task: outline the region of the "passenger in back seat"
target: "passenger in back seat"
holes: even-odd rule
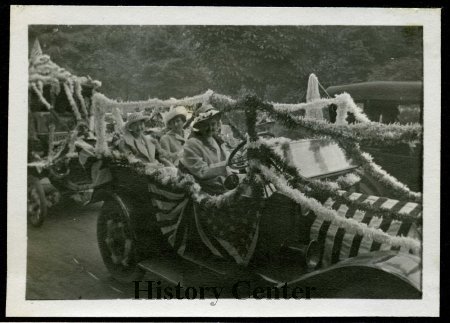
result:
[[[135,112],[129,116],[127,123],[125,124],[123,137],[120,140],[118,145],[121,152],[125,153],[130,163],[142,162],[148,167],[152,167],[157,168],[165,166],[174,166],[168,159],[168,154],[162,149],[157,140],[153,138],[144,135],[144,131],[145,127],[144,122],[149,118],[140,112]]]
[[[169,112],[165,115],[164,119],[167,130],[166,134],[163,135],[160,140],[161,147],[168,153],[170,161],[177,166],[179,162],[183,155],[183,147],[186,141],[183,126],[186,122],[187,112],[184,106],[178,106],[176,107],[172,107]]]

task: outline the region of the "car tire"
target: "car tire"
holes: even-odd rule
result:
[[[135,280],[140,280],[143,276],[145,272],[138,265],[137,250],[136,241],[134,237],[130,223],[129,211],[120,198],[118,199],[106,200],[103,204],[100,214],[97,221],[97,238],[100,251],[104,263],[109,272],[115,280],[124,283],[129,283]]]
[[[44,190],[40,182],[39,178],[33,176],[29,176],[27,183],[27,215],[29,223],[35,227],[39,227],[43,225],[44,219],[47,215],[47,202]]]

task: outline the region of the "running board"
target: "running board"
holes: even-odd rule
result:
[[[233,272],[233,266],[215,262],[210,262],[206,260],[201,260],[194,257],[186,256],[182,258],[176,258],[168,256],[168,257],[149,258],[139,263],[138,266],[144,270],[152,273],[164,280],[175,285],[179,283],[183,284],[190,277],[198,275],[200,269],[206,269],[206,274],[211,274],[215,276],[225,276]]]
[[[189,264],[183,262],[172,258],[167,259],[155,258],[150,258],[139,263],[138,266],[146,271],[148,271],[156,275],[162,279],[172,284],[176,285],[179,283],[184,284],[186,271],[193,270],[189,268]]]

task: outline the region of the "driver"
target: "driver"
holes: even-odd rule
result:
[[[214,194],[222,194],[225,190],[223,186],[225,178],[229,173],[226,166],[228,155],[223,142],[219,137],[220,129],[220,119],[221,113],[210,105],[204,105],[198,110],[198,114],[193,122],[191,135],[184,145],[184,151],[181,163],[192,175],[194,175],[206,192]]]
[[[129,117],[127,122],[124,127],[124,131],[123,136],[118,144],[121,151],[126,154],[130,163],[142,162],[149,167],[162,167],[163,165],[170,166],[174,165],[167,160],[166,153],[155,139],[144,135],[145,125],[144,121],[150,118],[139,112],[134,112]]]

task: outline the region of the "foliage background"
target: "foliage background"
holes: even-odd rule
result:
[[[29,43],[31,48],[35,39],[39,39],[44,53],[50,55],[54,62],[77,75],[88,75],[103,82],[101,90],[107,97],[125,100],[142,100],[153,96],[163,99],[196,95],[210,89],[223,94],[234,96],[243,88],[249,89],[267,100],[282,102],[304,102],[309,73],[315,73],[324,87],[348,83],[377,80],[411,81],[422,80],[423,75],[422,60],[423,55],[422,28],[417,26],[397,27],[387,26],[95,26],[35,25],[29,27]]]

